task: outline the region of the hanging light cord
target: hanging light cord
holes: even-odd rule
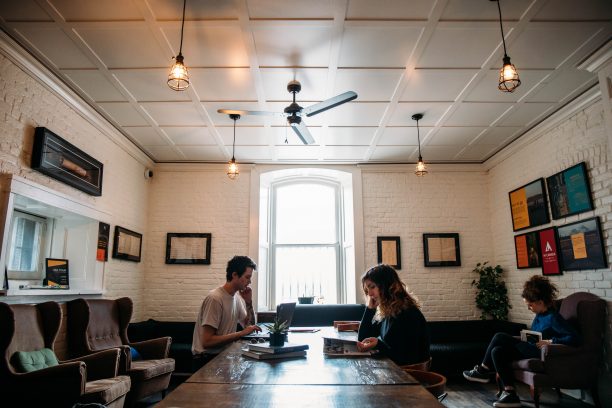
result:
[[[183,54],[182,53],[183,34],[185,18],[186,0],[184,0],[183,12],[182,16],[181,35],[180,46],[179,51],[179,55]]]
[[[506,47],[503,29],[502,22],[502,16],[501,12],[500,1],[499,0],[495,0],[498,5],[499,18],[501,34],[504,51],[504,57],[507,57]]]
[[[417,124],[417,128],[418,146],[419,156],[419,160],[421,160],[422,155],[421,157],[420,142],[420,136],[419,125],[419,121],[417,118],[416,122]]]
[[[235,148],[235,144],[236,128],[236,122],[237,118],[234,118],[234,129],[232,152],[232,161],[235,161],[234,152]]]

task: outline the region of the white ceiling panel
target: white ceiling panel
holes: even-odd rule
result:
[[[507,110],[512,107],[512,103],[477,103],[463,102],[458,107],[444,123],[445,126],[488,126],[496,120]]]
[[[372,155],[371,160],[375,161],[398,162],[403,162],[410,161],[410,158],[417,148],[412,146],[377,146],[374,151]]]
[[[126,101],[126,99],[100,71],[96,70],[65,70],[61,72],[68,77],[72,81],[90,98],[94,101],[100,102],[111,101]]]
[[[394,24],[388,26],[366,26],[352,25],[345,27],[339,59],[338,67],[405,67],[423,28],[416,26],[401,27]]]
[[[397,106],[390,119],[388,125],[395,126],[416,126],[416,122],[412,120],[412,116],[417,113],[421,113],[425,116],[419,121],[419,126],[431,126],[436,124],[451,106],[451,103],[437,102],[400,102]]]
[[[270,128],[267,132],[271,135],[273,144],[278,146],[295,145],[303,145],[303,142],[299,138],[295,132],[288,126],[283,126],[279,127],[275,126]],[[315,140],[315,144],[321,144],[321,142],[325,140],[325,132],[323,128],[309,125],[308,128],[311,134]]]
[[[568,69],[561,72],[548,81],[548,79],[531,94],[526,99],[531,102],[556,102],[572,95],[573,93],[581,91],[583,87],[591,85],[597,82],[597,75],[584,70]]]
[[[477,20],[486,21],[497,21],[499,17],[497,4],[494,2],[487,3],[482,1],[466,0],[448,0],[448,3],[443,12],[441,18],[442,21],[448,20],[471,21]],[[502,14],[504,20],[519,20],[522,14],[526,11],[528,6],[532,3],[532,0],[512,0],[510,1],[503,1],[500,3]]]
[[[527,124],[527,126],[533,125],[540,119],[542,114],[549,110],[553,109],[554,105],[550,103],[525,103],[514,109],[500,122],[500,125],[505,126],[515,126]]]
[[[315,116],[320,117],[330,126],[374,126],[378,125],[384,112],[388,105],[387,103],[371,103],[365,102],[363,103],[347,103]],[[307,123],[311,122],[313,117],[309,117]]]
[[[486,127],[442,127],[430,137],[426,140],[428,145],[467,145],[479,135]]]
[[[217,161],[224,161],[226,158],[221,149],[217,146],[177,146],[177,149],[184,155],[187,160],[202,161],[216,160]]]
[[[504,93],[500,92],[496,85],[499,81],[499,70],[495,69],[487,72],[474,87],[472,91],[467,96],[465,100],[469,102],[483,102],[487,101],[506,102],[515,102],[522,98],[536,87],[539,82],[553,72],[550,70],[519,70],[519,77],[522,84],[511,93]]]
[[[454,101],[462,90],[469,84],[478,71],[473,69],[452,70],[448,69],[417,69],[412,72],[408,84],[399,100],[402,101]]]
[[[166,85],[168,76],[168,69],[138,69],[116,70],[110,71],[121,84],[132,96],[137,101],[143,102],[160,101],[190,101],[189,95],[185,92],[176,92],[172,90]],[[160,86],[150,86],[156,84]]]
[[[51,17],[39,6],[35,0],[20,0],[17,8],[15,2],[17,1],[0,1],[0,14],[4,20],[11,22],[12,21],[53,21]]]
[[[434,161],[441,161],[450,160],[447,158],[451,157],[455,158],[460,151],[464,149],[464,146],[436,146],[424,145],[426,146],[421,146],[421,150],[423,159],[426,163]],[[414,152],[412,159],[416,160],[418,156],[418,152]]]
[[[547,20],[558,21],[581,20],[592,20],[599,21],[612,19],[612,7],[609,0],[581,0],[578,6],[575,0],[555,0],[546,2],[535,16],[533,20]]]
[[[482,161],[488,158],[491,153],[496,149],[496,145],[486,145],[476,145],[468,146],[459,154],[455,157],[459,160]]]
[[[181,154],[176,151],[174,147],[166,146],[147,146],[143,148],[157,161],[184,161],[185,157]]]
[[[250,17],[256,19],[277,19],[292,18],[297,15],[303,18],[322,19],[326,18],[328,19],[333,17],[332,0],[310,0],[307,2],[300,0],[284,0],[280,2],[276,0],[247,0],[247,6]]]
[[[328,127],[323,142],[327,145],[369,145],[371,142],[377,127]]]
[[[126,102],[117,102],[115,103],[98,103],[98,106],[112,118],[115,122],[121,126],[147,126],[149,124],[137,110],[133,106]]]
[[[416,126],[403,126],[401,127],[386,127],[383,132],[378,142],[378,145],[383,146],[388,145],[401,146],[405,145],[414,146],[418,145],[417,129]],[[421,141],[425,140],[428,134],[432,132],[433,128],[429,127],[420,126],[420,131]]]
[[[430,13],[434,3],[429,0],[412,0],[408,2],[404,0],[380,0],[376,1],[366,0],[349,0],[347,15],[347,19],[396,19],[419,20],[426,20]]]
[[[135,3],[122,0],[89,1],[69,0],[47,0],[60,14],[66,21],[93,21],[97,20],[110,21],[131,21],[144,20]]]
[[[524,129],[521,127],[505,127],[497,126],[499,127],[490,128],[475,141],[474,144],[485,144],[499,146],[503,146],[506,142],[514,137]]]
[[[60,69],[65,68],[93,68],[94,65],[69,37],[59,28],[38,28],[34,25],[27,25],[17,31],[40,53],[46,58],[56,67]]]
[[[162,131],[166,134],[175,145],[211,145],[215,144],[215,140],[207,127],[191,127],[182,126],[178,127],[161,127]]]
[[[203,126],[205,125],[204,121],[194,106],[192,102],[149,102],[140,104],[143,108],[155,121],[159,126]]]
[[[259,127],[250,127],[236,126],[236,146],[251,145],[251,146],[258,145],[269,145],[271,144],[274,132],[269,128]],[[224,144],[231,148],[233,141],[233,136],[234,134],[233,127],[222,127],[218,126],[217,130],[221,136]]]
[[[143,146],[166,146],[171,145],[166,138],[158,133],[154,128],[149,126],[135,127],[129,127],[127,126],[122,128],[139,143]]]
[[[320,101],[325,99],[328,71],[327,69],[319,68],[264,68],[260,69],[266,101],[290,101],[293,95],[287,90],[287,86],[290,81],[295,80],[299,81],[302,87],[301,91],[295,96],[298,101]]]
[[[237,100],[257,100],[256,93],[250,69],[246,68],[224,68],[226,69],[215,68],[203,69],[199,68],[189,69],[191,83],[196,91],[200,100],[206,101]]]
[[[191,20],[214,19],[238,19],[238,12],[236,9],[236,3],[227,1],[187,1],[185,12],[187,21]],[[183,9],[183,2],[180,0],[146,0],[147,4],[156,18],[161,21],[176,20],[180,21]]]
[[[256,102],[233,102],[220,101],[216,102],[203,102],[202,104],[210,116],[212,121],[215,126],[222,126],[233,125],[233,122],[227,114],[221,114],[216,111],[219,109],[244,110],[259,111],[264,110]],[[242,116],[238,121],[239,124],[243,126],[262,126],[269,117],[262,116],[249,116]]]
[[[291,145],[286,146],[276,146],[277,158],[283,160],[318,160],[320,157],[320,152],[321,150],[319,146],[309,146]]]
[[[366,153],[368,146],[325,146],[322,150],[322,156],[324,160],[328,160],[333,161],[337,160],[342,161],[349,161],[356,162],[362,161]]]
[[[390,101],[401,77],[405,70],[403,69],[339,69],[336,74],[336,80],[333,94],[336,95],[350,90],[358,93],[358,101]]]
[[[241,161],[255,162],[258,161],[270,161],[274,159],[274,148],[266,146],[241,146],[236,152],[235,156],[240,168]]]

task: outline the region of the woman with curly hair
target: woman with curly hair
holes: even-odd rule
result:
[[[417,299],[410,295],[406,289],[406,285],[401,281],[397,273],[391,266],[382,264],[371,268],[362,277],[362,286],[367,299],[367,306],[361,322],[358,334],[358,347],[359,351],[376,350],[392,359],[398,365],[412,364],[426,361],[430,358],[429,349],[429,338],[425,319],[419,308]]]
[[[556,344],[577,345],[581,342],[579,335],[569,323],[555,310],[554,303],[558,294],[558,288],[544,276],[534,275],[524,284],[522,295],[524,301],[528,309],[536,314],[530,329],[542,333],[542,340],[534,344],[522,341],[505,333],[497,333],[491,341],[481,364],[477,365],[471,370],[464,371],[463,376],[468,380],[487,384],[496,371],[499,376],[503,390],[498,400],[492,404],[496,407],[520,407],[521,403],[515,391],[512,370],[512,361],[529,358],[539,358],[541,353],[540,349],[547,344]]]

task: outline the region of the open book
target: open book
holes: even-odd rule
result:
[[[377,350],[371,350],[363,352],[357,350],[357,340],[341,339],[337,338],[323,337],[324,342],[324,346],[323,351],[325,355],[330,356],[369,356],[375,354]]]
[[[535,344],[542,340],[542,333],[540,332],[528,330],[521,330],[520,334],[521,336],[521,341],[527,342],[531,344]]]

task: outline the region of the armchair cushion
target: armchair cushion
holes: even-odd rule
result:
[[[49,367],[55,366],[59,364],[58,360],[52,350],[48,348],[43,348],[43,349],[31,351],[23,351],[15,352],[13,356],[13,363],[17,372],[24,373],[38,370]]]
[[[141,381],[153,378],[164,374],[173,373],[175,366],[174,360],[167,358],[168,359],[145,360],[133,361],[129,373],[131,378],[137,381]]]
[[[81,399],[84,402],[113,401],[128,393],[131,384],[129,376],[117,376],[117,377],[101,379],[87,382],[84,395]]]
[[[513,362],[513,369],[517,369],[529,371],[545,373],[545,366],[543,361],[539,359],[523,359],[519,360]]]

